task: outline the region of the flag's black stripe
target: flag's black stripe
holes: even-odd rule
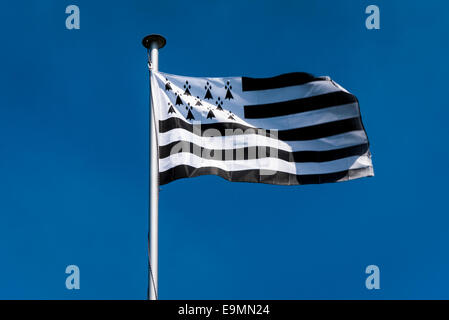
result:
[[[236,182],[248,182],[263,183],[281,185],[295,185],[314,184],[327,183],[348,180],[355,177],[372,176],[372,167],[367,167],[359,169],[351,169],[343,171],[324,174],[297,175],[283,172],[276,172],[271,175],[261,175],[259,170],[257,169],[234,171],[226,171],[216,167],[203,167],[197,168],[186,165],[180,165],[160,173],[159,176],[160,184],[163,185],[175,180],[185,178],[195,177],[203,175],[217,175],[229,181]]]
[[[357,99],[354,95],[341,91],[337,91],[329,93],[305,98],[304,98],[280,102],[264,104],[244,106],[244,117],[248,119],[256,119],[283,116],[299,113],[321,109],[345,104],[356,103]]]
[[[256,78],[242,77],[242,91],[248,91],[263,90],[279,88],[290,86],[300,85],[314,81],[321,81],[326,79],[324,78],[318,78],[310,74],[302,72],[293,72],[269,78]]]
[[[270,157],[280,159],[289,162],[303,163],[310,162],[326,162],[358,155],[360,156],[364,154],[368,151],[369,147],[367,143],[332,150],[320,151],[299,151],[291,152],[269,147],[258,147],[256,146],[232,149],[210,149],[199,146],[191,142],[185,141],[177,141],[164,146],[159,146],[159,155],[160,159],[166,158],[173,154],[184,152],[191,153],[205,159],[228,160],[250,160]]]
[[[276,132],[278,139],[286,141],[299,141],[317,139],[356,130],[362,130],[363,128],[360,117],[351,118],[343,120],[335,121],[311,126],[292,129],[275,131],[276,130],[267,130],[251,127],[237,123],[231,122],[222,122],[193,125],[180,118],[172,117],[165,120],[159,120],[159,130],[161,134],[177,128],[181,128],[200,136],[204,136],[206,131],[206,136],[228,136],[246,134],[255,134],[276,137]]]

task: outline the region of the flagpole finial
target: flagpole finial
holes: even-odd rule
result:
[[[156,42],[158,46],[158,49],[160,49],[164,47],[166,43],[166,39],[162,36],[158,34],[150,34],[152,35],[148,35],[142,39],[142,44],[145,48],[150,49],[150,47],[151,43]]]

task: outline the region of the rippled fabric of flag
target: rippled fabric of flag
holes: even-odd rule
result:
[[[306,73],[291,73],[269,78],[228,77],[224,78],[205,78],[180,76],[151,71],[152,97],[158,135],[160,184],[166,184],[177,179],[209,174],[217,175],[230,181],[267,183],[282,185],[297,185],[345,181],[374,175],[368,139],[362,121],[357,98],[328,77],[315,77]]]

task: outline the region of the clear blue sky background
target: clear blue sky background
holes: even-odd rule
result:
[[[0,11],[1,48],[0,97],[0,298],[50,299],[145,299],[147,287],[148,133],[148,76],[145,50],[139,41],[148,33],[163,33],[168,44],[160,53],[160,71],[193,76],[271,76],[295,70],[330,76],[358,96],[373,155],[376,177],[335,184],[288,187],[228,182],[216,176],[180,180],[160,188],[160,299],[370,299],[449,298],[449,219],[447,206],[448,110],[449,3],[441,1],[99,1],[71,1],[7,1]],[[365,7],[371,3],[381,7],[381,31],[365,29]],[[381,290],[365,289],[365,266],[376,263],[381,271]],[[65,289],[65,268],[72,263],[81,268],[81,290]],[[81,9],[81,30],[65,29],[65,8],[74,3]]]

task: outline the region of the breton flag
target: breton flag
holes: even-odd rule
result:
[[[328,77],[315,77],[306,73],[290,73],[270,78],[227,77],[223,78],[187,77],[152,71],[151,78],[153,111],[156,120],[157,140],[159,148],[159,183],[163,185],[178,179],[210,174],[219,176],[229,181],[266,183],[281,185],[298,185],[345,181],[374,175],[368,138],[363,126],[357,98]]]

